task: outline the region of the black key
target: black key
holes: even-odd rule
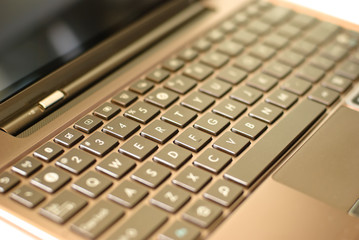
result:
[[[292,14],[291,10],[288,9],[283,7],[275,6],[267,11],[261,16],[261,20],[264,22],[274,25],[276,25],[282,22],[286,19]]]
[[[28,177],[40,169],[42,166],[41,162],[31,157],[28,156],[18,162],[11,168],[12,170],[13,171],[25,177]]]
[[[217,98],[221,98],[223,96],[228,92],[231,90],[231,85],[223,81],[222,81],[215,79],[209,79],[211,80],[207,80],[199,89],[200,91]]]
[[[267,123],[273,124],[283,113],[283,111],[279,108],[270,104],[266,103],[262,103],[258,105],[249,113],[250,116],[261,120]]]
[[[81,140],[84,136],[79,132],[71,128],[69,128],[67,129],[55,137],[54,140],[57,143],[61,145],[69,148],[73,146]]]
[[[167,215],[162,211],[154,207],[145,205],[140,209],[133,215],[124,222],[108,239],[108,240],[127,239],[131,239],[134,233],[136,237],[132,239],[149,239],[150,235],[163,225],[167,220]],[[130,234],[130,238],[128,237]]]
[[[114,138],[105,134],[101,132],[95,132],[82,142],[79,147],[84,150],[97,156],[101,157],[105,155],[119,144],[116,138]]]
[[[191,224],[177,220],[164,232],[160,234],[159,239],[162,240],[166,240],[171,239],[178,240],[182,239],[191,240],[196,240],[200,236],[200,232],[199,229]]]
[[[257,20],[253,20],[247,25],[246,29],[251,32],[258,35],[263,35],[269,32],[271,28],[272,27],[268,24],[264,22]]]
[[[312,28],[309,31],[305,37],[307,40],[316,44],[320,44],[323,43],[332,37],[334,33],[338,31],[340,28],[339,26],[332,24],[328,22],[320,22],[317,24]]]
[[[114,97],[113,97],[111,101],[121,106],[126,107],[130,105],[135,102],[138,98],[138,97],[135,93],[125,90],[122,91]]]
[[[269,46],[276,49],[281,49],[285,47],[288,43],[288,39],[284,37],[277,34],[271,34],[265,38],[264,43]]]
[[[182,128],[186,126],[191,122],[197,117],[197,114],[193,111],[184,107],[176,105],[177,106],[174,106],[165,113],[161,118],[162,120],[172,124],[178,127],[180,127]]]
[[[278,27],[278,34],[290,39],[292,39],[296,37],[300,34],[301,30],[298,28],[287,23],[284,24]]]
[[[146,80],[138,80],[138,81],[131,85],[129,89],[131,89],[130,90],[142,95],[146,93],[154,87],[154,83],[151,82]]]
[[[348,49],[338,44],[331,44],[324,47],[321,52],[321,55],[325,57],[334,61],[338,61],[344,58],[348,53]]]
[[[106,177],[96,172],[90,171],[89,171],[74,183],[72,184],[72,188],[84,194],[89,197],[94,198],[98,197],[99,195],[112,185],[112,181],[110,180]]]
[[[91,115],[87,115],[77,122],[75,123],[74,128],[86,133],[90,133],[92,132],[102,125],[103,123],[100,119],[96,117]]]
[[[183,164],[189,160],[192,156],[191,152],[176,145],[170,144],[168,144],[163,148],[154,156],[153,160],[157,162],[161,163],[171,168],[176,169],[180,168]]]
[[[251,48],[250,53],[251,55],[256,57],[264,61],[267,60],[268,60],[275,55],[276,51],[275,49],[270,47],[263,44],[258,44]]]
[[[170,72],[164,69],[156,69],[154,70],[146,76],[146,78],[156,83],[159,83],[163,81],[170,76]]]
[[[65,172],[64,171],[59,169],[52,166],[48,166],[48,167],[34,177],[31,181],[32,184],[47,192],[51,193],[55,192],[61,188],[71,180],[71,179],[70,175]]]
[[[154,188],[158,187],[161,183],[171,175],[171,172],[166,168],[165,167],[153,162],[145,162],[140,168],[131,175],[131,178],[149,187]]]
[[[157,150],[158,146],[153,142],[142,137],[136,135],[124,143],[120,149],[119,150],[120,152],[136,159],[142,161],[151,154],[155,151]]]
[[[169,212],[173,213],[178,211],[185,203],[189,201],[190,197],[189,193],[179,188],[172,185],[167,185],[159,191],[150,201],[153,205],[157,206]]]
[[[212,178],[210,173],[200,169],[193,166],[188,166],[176,176],[172,181],[173,183],[190,191],[196,193],[200,191],[204,186],[210,182]]]
[[[89,154],[82,151],[78,149],[72,149],[68,152],[56,162],[56,165],[69,171],[75,174],[79,174],[89,167],[90,166],[96,161],[94,157]]]
[[[250,138],[254,140],[255,139],[259,137],[267,128],[266,124],[260,121],[246,116],[245,118],[240,119],[240,121],[235,124],[231,130],[236,133],[238,133],[242,135]]]
[[[243,194],[243,188],[234,183],[221,179],[218,180],[203,194],[205,198],[206,198],[223,206],[228,207],[237,199]]]
[[[325,111],[325,107],[320,104],[306,100],[301,103],[289,113],[276,125],[259,141],[237,161],[234,163],[224,175],[227,178],[233,181],[248,187],[253,184],[256,179],[269,167],[276,161],[301,137],[320,117]]]
[[[234,120],[236,119],[246,111],[246,106],[238,102],[231,99],[226,99],[222,101],[211,111],[213,112],[222,116],[223,116],[232,120]]]
[[[174,143],[195,152],[198,152],[204,147],[212,140],[211,136],[199,130],[192,128],[188,128],[182,133],[174,140]]]
[[[174,72],[178,70],[184,66],[184,61],[176,58],[171,58],[173,59],[169,59],[165,61],[162,65],[162,67],[170,71]]]
[[[307,28],[311,26],[316,22],[315,18],[304,14],[300,14],[298,13],[291,19],[290,19],[289,23],[292,25],[297,27],[303,29]]]
[[[247,86],[243,85],[245,86],[242,86],[232,93],[231,98],[249,105],[251,105],[255,103],[257,101],[263,96],[262,92],[251,87]]]
[[[266,74],[259,74],[255,76],[247,81],[246,84],[253,87],[265,92],[266,92],[273,88],[278,82],[278,80],[277,79]]]
[[[318,68],[314,67],[310,65],[304,65],[296,72],[296,76],[311,82],[314,83],[320,80],[325,74],[326,73],[322,70]]]
[[[349,61],[345,61],[340,65],[339,65],[337,69],[336,68],[335,73],[342,76],[352,80],[356,80],[359,76],[359,64]]]
[[[223,66],[229,61],[229,57],[221,53],[217,52],[210,52],[206,54],[201,58],[201,62],[211,67],[215,68],[219,68]]]
[[[63,224],[76,214],[88,204],[86,200],[79,196],[75,193],[65,190],[58,195],[43,207],[40,210],[40,214],[59,224]]]
[[[181,105],[185,106],[198,112],[202,112],[204,111],[216,102],[214,98],[202,93],[198,92],[193,92],[181,102]]]
[[[292,70],[291,68],[283,64],[277,62],[273,62],[263,68],[263,72],[274,77],[278,79],[282,79],[288,75]]]
[[[279,55],[278,60],[283,63],[289,66],[290,67],[296,67],[300,65],[304,60],[305,58],[300,54],[294,52],[290,50],[286,50],[288,51],[285,51],[281,54]]]
[[[21,180],[17,177],[7,172],[4,172],[0,174],[0,193],[4,193],[8,191],[18,184],[20,181]]]
[[[352,83],[351,80],[348,79],[337,75],[334,75],[322,82],[322,85],[326,87],[341,93],[345,91],[350,87]]]
[[[297,95],[302,95],[306,93],[311,87],[311,83],[309,82],[296,77],[292,77],[285,81],[281,87],[284,89]]]
[[[233,41],[235,41],[242,44],[246,46],[250,45],[257,41],[257,35],[255,35],[255,34],[243,29],[244,30],[240,30],[233,34]]]
[[[160,110],[156,107],[144,102],[138,102],[129,108],[127,110],[124,114],[124,116],[144,124],[148,123],[150,121],[159,114],[160,114]]]
[[[166,82],[164,86],[166,88],[176,92],[180,94],[184,94],[188,92],[188,91],[192,89],[197,85],[196,81],[182,75],[178,75],[176,76],[175,76],[166,81]]]
[[[235,60],[234,65],[248,72],[252,72],[259,68],[262,64],[261,60],[258,59],[254,57],[248,55],[244,55],[237,58]]]
[[[112,153],[103,160],[96,166],[96,170],[100,171],[114,178],[118,179],[122,178],[122,177],[136,166],[135,161],[130,158],[124,155],[117,153]]]
[[[205,79],[213,73],[213,69],[204,65],[200,63],[194,63],[186,68],[183,72],[183,74],[194,79],[199,81],[203,81]]]
[[[314,66],[323,70],[327,71],[331,69],[335,64],[335,62],[327,58],[317,55],[312,58],[310,63]]]
[[[243,151],[250,145],[250,141],[247,139],[234,133],[230,132],[225,132],[213,145],[213,147],[217,149],[221,150],[233,156],[237,156]]]
[[[277,90],[267,97],[266,101],[272,104],[282,108],[285,109],[289,109],[298,99],[299,98],[295,95],[286,91],[284,91],[280,89]]]
[[[176,93],[172,93],[174,92],[161,88],[158,88],[151,92],[145,99],[145,101],[153,104],[157,106],[162,108],[166,108],[173,104],[179,97]]]
[[[63,153],[63,149],[57,145],[51,142],[47,142],[34,152],[33,155],[38,158],[47,162],[50,162],[61,154]]]
[[[225,35],[224,34],[223,32],[218,29],[215,29],[211,31],[207,34],[207,39],[211,41],[212,42],[219,42],[223,40]]]
[[[244,80],[247,76],[247,74],[246,72],[231,66],[220,70],[220,71],[218,75],[216,76],[217,78],[232,84],[235,85],[239,83]]]
[[[161,144],[165,143],[175,135],[178,133],[178,129],[175,127],[169,124],[159,120],[155,120],[149,125],[141,132],[141,136],[143,136],[157,142]]]
[[[111,103],[105,102],[93,112],[94,115],[101,118],[105,120],[109,120],[110,119],[119,113],[121,110],[119,107]]]
[[[13,191],[10,195],[10,198],[29,208],[33,208],[35,207],[45,199],[45,196],[32,188],[26,185],[22,185],[22,186]]]
[[[178,57],[183,60],[186,61],[191,61],[197,57],[198,56],[198,52],[195,50],[191,48],[188,48],[183,50],[179,53]]]
[[[312,91],[308,97],[310,99],[323,104],[327,106],[331,106],[339,97],[340,96],[337,92],[327,88],[320,86],[317,87],[317,88]]]
[[[221,208],[214,204],[204,200],[200,199],[199,199],[183,214],[183,218],[188,221],[200,227],[205,228],[209,227],[213,222],[221,216],[222,212]]]
[[[227,119],[212,113],[207,113],[201,117],[194,125],[195,128],[199,129],[216,136],[220,134],[225,128],[229,126],[230,122]]]
[[[197,157],[193,163],[196,166],[200,167],[213,173],[217,174],[223,170],[232,160],[230,156],[222,152],[212,148],[207,148],[202,154]]]
[[[218,46],[217,51],[218,51],[232,57],[235,56],[236,56],[244,50],[244,47],[240,44],[236,43],[232,41],[225,41]]]
[[[117,205],[108,201],[102,200],[99,202],[78,219],[71,225],[71,229],[82,235],[86,237],[91,239],[95,239],[119,220],[124,214],[123,209]]]
[[[120,116],[119,116],[103,127],[102,131],[108,134],[121,139],[124,140],[128,138],[133,134],[140,129],[140,125],[138,123],[124,117]]]
[[[212,43],[206,39],[203,38],[199,40],[194,43],[193,47],[195,50],[203,52],[209,50],[211,47]]]
[[[147,189],[139,184],[132,181],[130,181],[126,180],[122,182],[108,195],[108,199],[109,199],[128,208],[132,208],[148,195],[148,193]]]
[[[292,49],[293,51],[305,56],[308,56],[312,54],[316,51],[317,48],[315,44],[309,42],[304,40],[300,40],[295,42],[292,44]]]

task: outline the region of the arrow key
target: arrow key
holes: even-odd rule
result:
[[[109,199],[124,206],[128,208],[132,208],[136,205],[144,198],[148,195],[148,192],[145,187],[142,186],[134,182],[132,182],[127,180],[123,182],[108,195],[108,199]]]

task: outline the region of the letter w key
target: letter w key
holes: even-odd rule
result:
[[[128,157],[124,155],[117,153],[112,153],[107,157],[99,164],[96,167],[96,169],[110,176],[118,179],[125,175],[125,174],[136,166],[135,161]]]

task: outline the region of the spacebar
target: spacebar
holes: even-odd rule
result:
[[[224,175],[224,177],[231,180],[239,183],[247,187],[251,186],[257,178],[258,178],[295,143],[324,113],[326,109],[324,106],[309,100],[304,100],[266,134],[247,152],[240,158],[231,167]]]

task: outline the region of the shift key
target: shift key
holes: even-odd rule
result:
[[[325,112],[325,107],[309,100],[305,100],[295,108],[284,118],[280,121],[266,134],[248,151],[240,158],[235,163],[224,175],[224,177],[247,187],[251,186],[254,182],[259,177],[276,161],[308,130]]]

